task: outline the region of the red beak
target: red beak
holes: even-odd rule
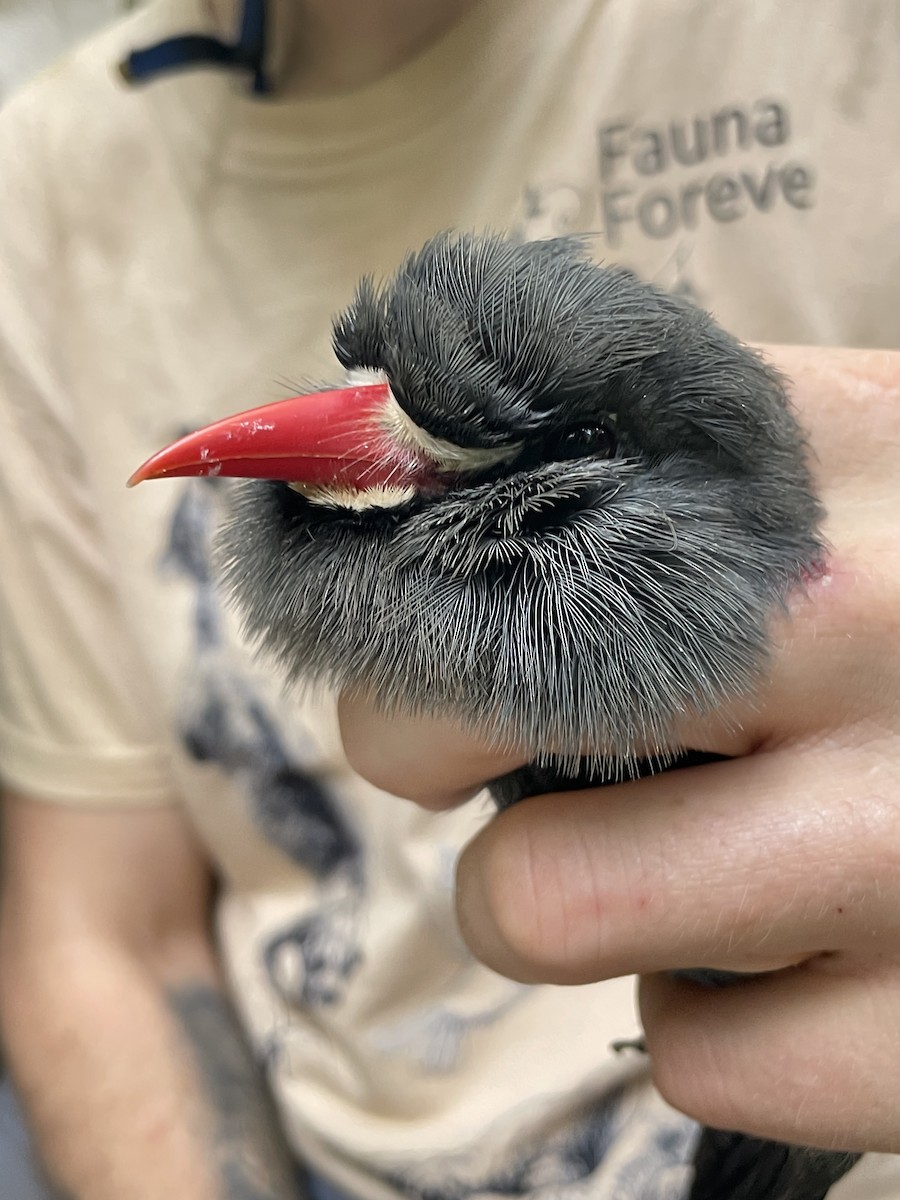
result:
[[[128,480],[129,487],[150,479],[218,475],[267,478],[307,484],[327,484],[362,489],[378,485],[404,487],[422,483],[434,474],[434,467],[411,450],[398,446],[384,429],[379,419],[391,396],[387,382],[295,397],[242,412],[214,423],[176,441],[147,460]]]

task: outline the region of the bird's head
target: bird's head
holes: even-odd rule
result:
[[[131,481],[179,475],[245,475],[264,479],[239,490],[221,542],[222,565],[249,630],[289,676],[367,690],[385,705],[454,716],[508,743],[575,756],[586,749],[625,758],[642,749],[667,747],[682,716],[704,712],[753,687],[765,665],[771,612],[821,556],[818,506],[805,462],[803,441],[778,374],[700,310],[621,271],[594,266],[578,239],[522,244],[497,237],[440,235],[409,257],[384,287],[365,279],[334,325],[334,348],[347,374],[347,386],[254,409],[187,436],[148,461]]]

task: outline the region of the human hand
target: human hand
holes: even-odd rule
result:
[[[812,442],[819,489],[829,514],[825,532],[833,548],[828,574],[792,600],[791,614],[774,629],[775,655],[768,684],[752,701],[684,733],[690,746],[740,758],[612,788],[528,799],[491,821],[464,852],[457,877],[460,925],[473,951],[490,966],[517,979],[570,984],[640,973],[642,1014],[656,1082],[667,1100],[704,1123],[812,1145],[900,1151],[900,666],[900,542],[895,531],[900,489],[900,354],[780,348],[771,357],[794,382],[793,399]],[[434,808],[462,803],[485,782],[522,764],[524,756],[502,755],[442,722],[388,719],[360,698],[342,699],[342,731],[350,762],[376,785]],[[727,989],[703,989],[668,972],[698,966],[774,973]]]

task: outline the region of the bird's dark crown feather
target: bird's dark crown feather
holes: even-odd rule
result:
[[[812,490],[802,437],[778,373],[696,307],[614,268],[593,265],[579,240],[522,243],[497,237],[442,235],[411,255],[383,287],[365,279],[334,327],[335,351],[344,367],[382,370],[403,410],[428,433],[465,447],[523,446],[517,459],[391,511],[323,509],[279,483],[243,485],[222,544],[227,573],[250,633],[275,657],[286,676],[370,691],[387,707],[454,716],[503,742],[576,760],[585,749],[622,762],[644,749],[669,748],[681,716],[710,710],[755,685],[765,665],[771,612],[821,556],[820,509]],[[584,428],[610,432],[599,453],[559,455],[560,436]]]

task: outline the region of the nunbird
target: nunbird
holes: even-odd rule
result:
[[[150,459],[130,480],[216,474],[258,477],[235,495],[233,518],[221,534],[221,566],[249,632],[288,680],[318,680],[338,689],[364,690],[389,709],[451,717],[502,745],[526,748],[533,764],[491,785],[500,806],[539,791],[612,782],[697,760],[677,739],[678,724],[752,691],[767,670],[770,620],[790,592],[822,567],[821,512],[807,465],[805,443],[778,373],[696,307],[618,269],[595,266],[579,238],[526,243],[494,236],[441,234],[410,255],[385,285],[366,278],[332,329],[335,353],[346,373],[345,386],[256,408],[188,435]],[[691,1200],[821,1200],[855,1156],[811,1151],[706,1129],[700,1140]]]

